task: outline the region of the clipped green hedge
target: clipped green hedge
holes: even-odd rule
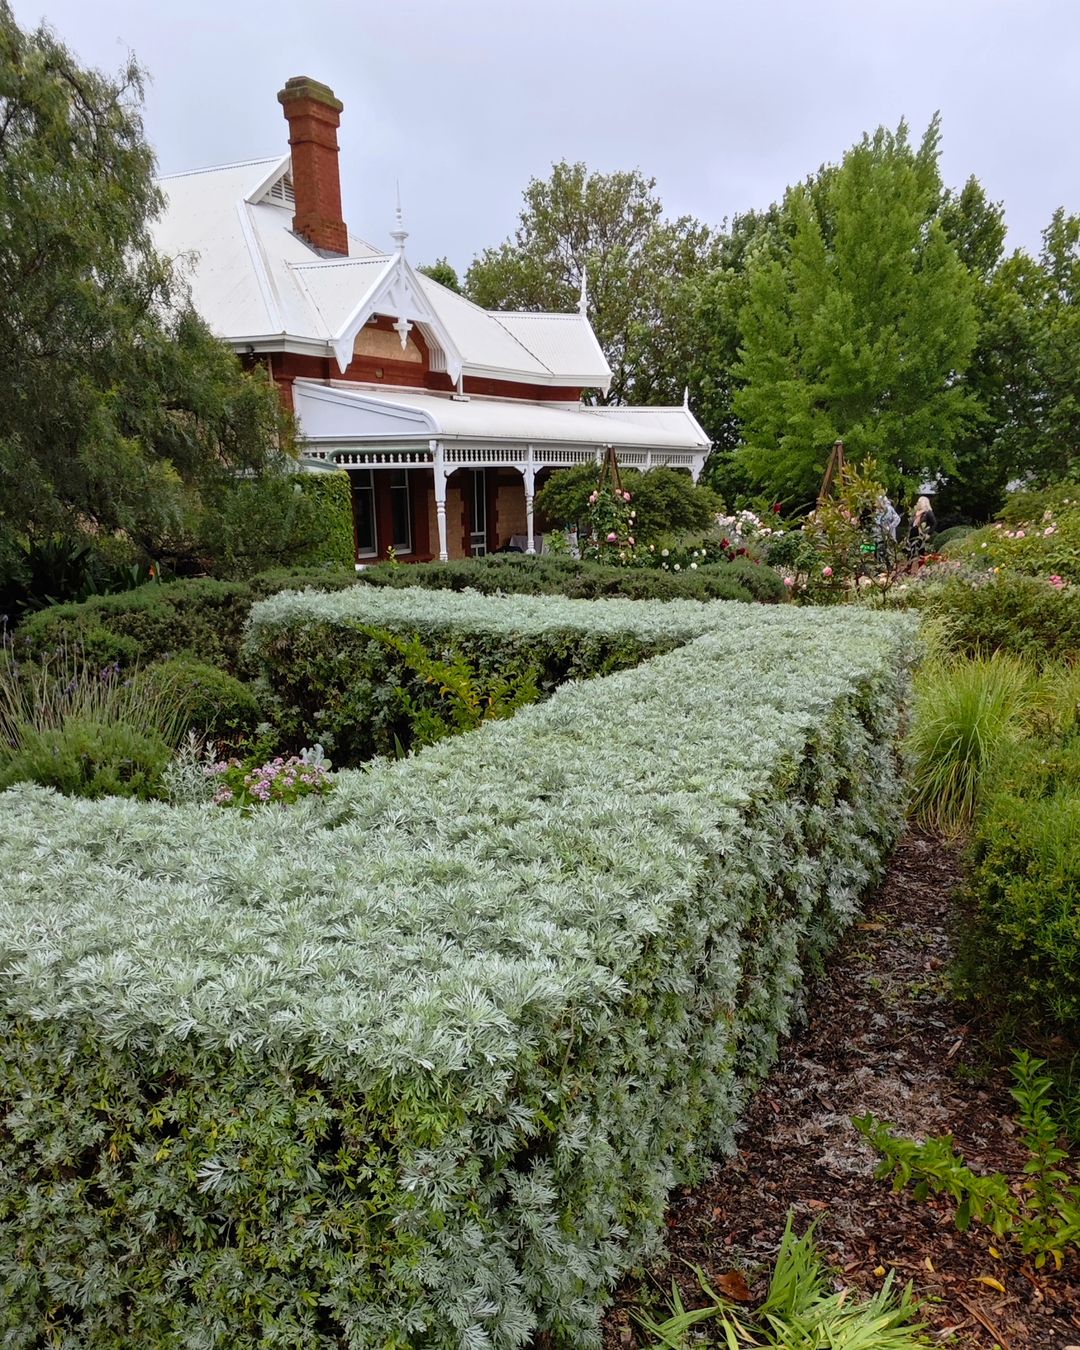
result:
[[[355,556],[355,546],[350,475],[346,471],[324,472],[300,473],[293,478],[305,497],[317,505],[319,518],[325,527],[325,536],[310,547],[307,556],[299,555],[295,560],[295,566],[322,565],[353,568]]]
[[[147,668],[139,677],[181,715],[185,725],[195,731],[233,743],[252,734],[263,718],[257,697],[249,686],[219,668],[185,655],[159,662]]]
[[[517,554],[497,554],[482,558],[416,565],[375,564],[354,575],[316,570],[308,572],[279,569],[252,578],[252,588],[261,597],[279,590],[307,586],[336,590],[356,583],[370,586],[443,590],[474,590],[483,594],[560,595],[581,599],[624,597],[633,599],[756,600],[776,604],[786,598],[782,581],[772,569],[743,558],[677,574],[644,568],[627,568],[557,556],[529,557]]]
[[[356,572],[354,567],[335,564],[265,571],[242,583],[200,578],[162,584],[154,582],[121,594],[95,597],[81,604],[57,605],[29,617],[17,630],[22,651],[29,655],[78,642],[92,664],[145,664],[184,653],[237,674],[243,626],[252,602],[280,591],[312,587],[327,591],[361,586],[399,589],[472,590],[486,594],[564,595],[585,600],[599,598],[729,600],[777,602],[784,598],[782,582],[771,569],[741,560],[681,576],[552,558],[526,558],[519,555],[497,555],[487,558],[444,564],[395,565],[381,564]],[[338,475],[305,475],[305,480],[327,484],[326,492],[332,499]]]
[[[251,592],[244,583],[197,579],[163,584],[151,583],[125,593],[94,597],[81,604],[55,606],[30,616],[16,631],[19,650],[31,656],[66,646],[79,646],[91,664],[144,664],[185,653],[226,669],[235,669],[244,624],[251,604]]]
[[[330,796],[251,815],[117,801],[87,803],[24,787],[0,796],[0,1324],[6,1345],[199,1345],[509,1350],[545,1329],[563,1347],[598,1347],[599,1303],[623,1270],[658,1250],[668,1189],[700,1172],[710,1151],[729,1147],[750,1082],[766,1069],[799,1003],[802,972],[850,920],[899,828],[902,800],[895,746],[906,706],[910,619],[861,613],[717,606],[700,617],[707,634],[634,669],[563,687],[547,702],[406,759],[343,775]],[[506,632],[520,601],[486,602]],[[630,606],[588,606],[587,629]]]
[[[448,651],[464,656],[481,683],[500,677],[512,685],[528,680],[546,695],[567,681],[612,673],[679,645],[730,615],[726,607],[705,607],[691,602],[608,604],[557,597],[520,597],[496,603],[476,593],[440,594],[417,588],[398,590],[358,586],[335,592],[281,592],[253,606],[244,657],[273,697],[273,720],[288,743],[323,743],[341,766],[355,766],[377,754],[391,754],[410,747],[412,719],[402,711],[402,691],[413,707],[439,708],[440,690],[412,674],[387,634],[401,638],[418,637],[429,653]]]

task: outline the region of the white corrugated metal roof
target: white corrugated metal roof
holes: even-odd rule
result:
[[[403,270],[395,295],[417,292],[431,313],[409,316],[428,323],[448,340],[447,369],[521,382],[608,388],[611,373],[586,319],[580,316],[489,312],[416,272],[403,260],[350,235],[348,258],[325,259],[292,232],[292,207],[266,194],[291,168],[290,156],[284,155],[173,175],[159,180],[167,204],[153,231],[159,251],[179,261],[191,287],[193,302],[215,333],[238,346],[276,340],[289,349],[351,352],[351,325],[368,294],[395,260]]]
[[[607,379],[594,382],[593,388],[603,384],[605,388],[610,380],[610,370],[588,319],[576,312],[571,314],[513,311],[494,311],[492,317],[556,376],[565,377],[567,383],[588,383],[572,378],[586,371],[605,371]]]
[[[600,410],[583,406],[475,396],[465,400],[429,393],[373,391],[340,381],[329,385],[299,380],[294,383],[294,400],[304,439],[311,442],[379,443],[435,437],[465,441],[540,442],[686,451],[705,455],[710,441],[686,408],[665,409],[663,418],[653,409],[612,408]]]

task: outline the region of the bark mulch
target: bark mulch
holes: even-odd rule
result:
[[[995,1259],[985,1229],[959,1234],[943,1201],[918,1202],[872,1177],[877,1159],[849,1120],[870,1111],[913,1137],[952,1132],[970,1167],[1019,1175],[1025,1157],[1017,1139],[1008,1065],[995,1064],[947,992],[953,895],[961,876],[958,855],[940,842],[911,832],[898,845],[885,881],[811,993],[809,1024],[788,1042],[776,1067],[749,1106],[736,1157],[717,1165],[704,1183],[673,1194],[668,1217],[670,1261],[644,1283],[625,1282],[605,1320],[605,1346],[612,1350],[640,1344],[631,1311],[650,1291],[661,1308],[674,1275],[689,1306],[704,1304],[689,1265],[699,1265],[711,1280],[742,1271],[759,1294],[790,1209],[799,1232],[816,1219],[818,1242],[846,1285],[868,1292],[881,1285],[878,1269],[895,1269],[899,1282],[913,1281],[932,1337],[960,1350],[1060,1350],[1080,1348],[1080,1273],[1076,1259],[1061,1272],[1039,1271],[1001,1243]],[[986,1276],[1005,1287],[1002,1294],[979,1279]]]

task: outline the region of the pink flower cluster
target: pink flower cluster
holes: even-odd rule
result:
[[[1054,574],[1049,577],[1049,584],[1055,588],[1060,590],[1067,586],[1068,582],[1061,576],[1057,574]]]
[[[207,777],[229,780],[220,783],[211,798],[216,805],[242,805],[264,804],[272,801],[289,803],[301,796],[324,792],[332,785],[329,775],[321,765],[306,763],[300,756],[278,757],[244,771],[244,767],[237,758],[219,761],[205,767]]]

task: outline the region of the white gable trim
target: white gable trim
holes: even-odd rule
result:
[[[465,363],[444,324],[429,302],[413,270],[402,254],[396,253],[388,258],[386,266],[378,273],[337,334],[332,335],[331,344],[340,371],[344,373],[352,359],[356,336],[372,316],[378,314],[394,317],[401,326],[402,348],[406,345],[408,329],[415,326],[420,328],[431,350],[432,368],[446,371],[455,383],[458,379]],[[293,271],[303,284],[303,272],[311,265],[294,266]]]

